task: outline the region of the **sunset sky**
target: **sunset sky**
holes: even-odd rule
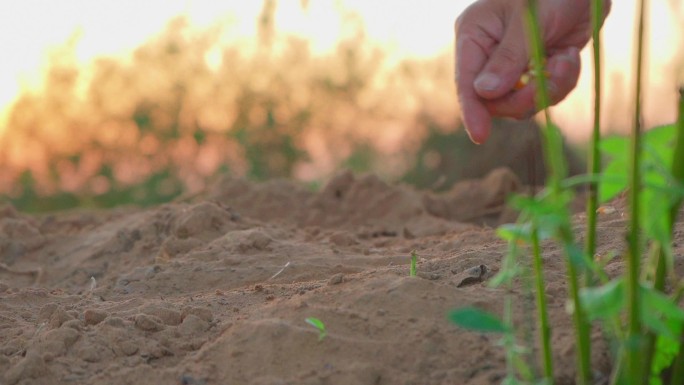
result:
[[[0,63],[0,133],[7,129],[4,116],[9,105],[22,90],[37,88],[51,52],[69,40],[75,41],[77,60],[85,65],[95,57],[103,55],[124,57],[151,36],[161,30],[173,16],[185,14],[192,24],[200,28],[219,22],[229,27],[225,39],[248,38],[255,35],[256,18],[262,6],[262,1],[122,0],[115,2],[96,0],[66,0],[60,1],[26,0],[0,3],[0,43],[3,53]],[[308,38],[314,52],[323,52],[333,46],[340,34],[342,10],[355,11],[362,17],[369,37],[380,43],[396,58],[411,56],[428,57],[452,48],[453,40],[453,21],[460,12],[472,2],[464,0],[433,0],[421,3],[403,0],[381,1],[353,0],[310,0],[306,11],[302,10],[299,0],[280,0],[275,21],[278,30],[296,33]],[[649,70],[645,100],[647,126],[674,120],[675,90],[675,73],[681,73],[683,37],[684,7],[673,10],[679,1],[667,0],[652,0],[650,18],[659,22],[651,24]],[[607,105],[605,114],[611,125],[621,127],[629,124],[629,114],[624,114],[630,100],[629,82],[633,58],[632,28],[636,0],[616,0],[604,30],[606,69],[606,98],[619,106]],[[578,89],[555,111],[555,115],[572,139],[580,140],[586,136],[591,118],[591,73],[589,69],[590,51],[584,49],[585,66]],[[675,60],[679,54],[679,65]]]

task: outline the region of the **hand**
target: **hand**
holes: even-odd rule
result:
[[[459,101],[465,127],[472,141],[479,144],[485,142],[490,134],[492,117],[497,116],[521,119],[531,117],[536,113],[535,98],[536,91],[534,80],[519,90],[513,89],[521,75],[526,72],[531,56],[524,22],[525,0],[479,0],[464,11],[457,20],[455,28],[456,36],[456,81]],[[580,71],[580,50],[591,38],[591,0],[538,0],[539,18],[547,59],[545,68],[548,74],[547,83],[551,104],[556,104],[565,98],[576,85]],[[611,0],[604,0],[603,21],[610,10]]]

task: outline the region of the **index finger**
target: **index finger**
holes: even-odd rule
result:
[[[474,86],[475,79],[486,63],[487,55],[485,51],[472,37],[467,34],[462,34],[457,32],[455,54],[455,73],[458,99],[460,105],[463,122],[468,133],[472,141],[477,144],[485,143],[490,133],[491,127],[491,116],[481,98],[476,92]]]

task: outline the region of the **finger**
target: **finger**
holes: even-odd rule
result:
[[[575,47],[569,47],[557,52],[547,60],[547,64],[546,69],[549,74],[549,94],[551,106],[561,102],[576,86],[581,72],[581,62],[579,49]]]
[[[487,110],[492,116],[507,117],[517,119],[528,119],[536,113],[535,98],[536,87],[531,83],[519,90],[510,93],[498,99],[486,101],[485,104]]]
[[[472,142],[476,144],[481,144],[485,142],[490,135],[491,129],[491,122],[492,116],[482,102],[476,99],[461,99],[460,103],[461,105],[463,122],[467,132]]]
[[[522,73],[526,70],[528,63],[528,52],[526,44],[526,35],[523,26],[521,16],[517,13],[511,16],[505,32],[502,39],[490,55],[486,64],[475,80],[475,88],[478,95],[486,99],[495,99],[503,96],[509,92],[516,83]]]
[[[471,35],[464,33],[458,33],[456,43],[456,73],[457,93],[464,125],[472,141],[477,144],[484,143],[489,135],[491,124],[491,117],[484,105],[482,100],[475,91],[474,86],[475,78],[482,68],[486,60],[486,54],[481,46],[475,42]]]
[[[548,59],[545,69],[548,76],[546,80],[550,104],[554,105],[561,101],[573,90],[577,83],[579,76],[581,67],[579,54],[579,50],[573,46],[562,50],[556,51],[556,53]],[[520,119],[532,117],[537,110],[535,101],[537,82],[533,80],[520,90],[513,92],[495,100],[486,101],[485,105],[490,115],[509,117]]]

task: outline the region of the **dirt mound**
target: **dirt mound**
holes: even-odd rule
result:
[[[317,194],[293,182],[279,181],[257,184],[235,179],[222,180],[206,197],[193,202],[175,203],[143,210],[129,208],[102,212],[73,212],[31,217],[6,206],[0,210],[0,384],[133,384],[203,384],[226,383],[263,385],[290,384],[498,384],[505,372],[504,357],[495,343],[497,337],[462,331],[447,322],[444,314],[457,306],[474,305],[499,313],[504,290],[488,288],[483,281],[498,269],[507,245],[481,223],[495,225],[511,217],[502,204],[506,195],[524,188],[511,172],[501,168],[480,181],[467,181],[442,194],[421,192],[404,185],[390,185],[371,175],[339,174]],[[560,361],[572,361],[573,339],[565,309],[564,264],[557,249],[549,245],[545,250],[555,353]],[[601,217],[600,250],[619,249],[624,221],[618,212]],[[317,317],[327,324],[328,336],[320,342],[316,330],[303,321],[308,317]],[[407,277],[410,251],[419,253],[418,277]],[[572,368],[560,368],[558,384],[572,384]],[[531,317],[526,307],[514,310],[521,321]]]

